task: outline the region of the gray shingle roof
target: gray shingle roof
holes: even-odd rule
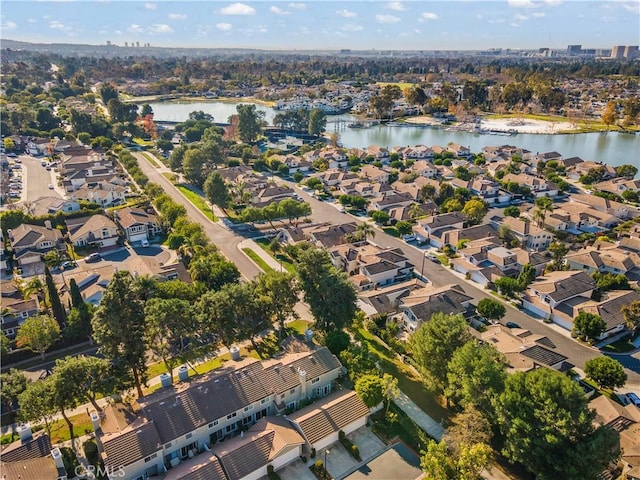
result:
[[[23,443],[16,441],[0,451],[1,458],[3,462],[13,462],[39,458],[49,456],[52,448],[49,436],[43,433],[34,435],[30,441]]]
[[[218,458],[214,456],[212,456],[208,463],[201,467],[181,477],[181,480],[227,480],[227,477]]]
[[[120,466],[126,466],[162,450],[163,446],[158,435],[158,433],[153,422],[147,422],[141,426],[123,434],[118,435],[112,439],[103,441],[104,450],[106,456],[105,465],[113,467],[117,469]]]
[[[555,365],[568,359],[568,357],[552,351],[538,345],[535,345],[522,351],[521,353],[539,364],[550,366]]]

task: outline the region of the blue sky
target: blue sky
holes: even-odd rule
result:
[[[316,0],[300,2],[248,1],[166,1],[74,0],[12,1],[2,0],[0,16],[1,38],[37,42],[105,44],[107,40],[122,46],[126,42],[150,43],[155,46],[192,47],[242,47],[272,49],[342,49],[470,50],[493,48],[565,48],[569,44],[582,44],[584,48],[609,48],[614,45],[638,45],[640,41],[640,0],[577,1],[573,0],[505,0],[485,1],[463,0],[431,1],[334,1]]]

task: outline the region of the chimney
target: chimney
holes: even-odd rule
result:
[[[97,432],[100,428],[100,417],[98,413],[94,411],[93,410],[90,414],[91,421],[94,432]]]
[[[47,229],[50,230],[52,229],[52,224],[50,220],[45,220],[44,224]]]
[[[300,379],[301,385],[301,397],[303,398],[307,398],[306,371],[299,369],[298,371]]]
[[[62,456],[60,449],[57,447],[53,449],[50,452],[57,468],[60,468],[65,469],[64,464]]]
[[[20,425],[17,430],[21,441],[22,441],[23,444],[32,439],[32,432],[30,423],[27,423]]]

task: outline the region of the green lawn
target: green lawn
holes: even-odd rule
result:
[[[617,341],[605,346],[602,350],[606,352],[617,353],[624,353],[632,351],[637,347],[630,343],[630,338],[626,338]]]
[[[419,376],[410,368],[398,359],[395,353],[381,343],[379,339],[361,327],[358,331],[358,338],[369,347],[370,352],[378,358],[382,370],[387,373],[398,379],[398,385],[401,391],[407,395],[413,401],[424,411],[434,419],[445,419],[445,425],[450,417],[451,413],[440,405],[437,400],[436,396],[426,390]]]
[[[395,227],[387,226],[382,228],[383,232],[394,237],[400,237],[400,235],[398,231]]]
[[[290,322],[286,324],[287,328],[291,329],[295,332],[301,335],[305,335],[303,333],[315,323],[310,321],[301,319],[302,320],[297,320]]]
[[[242,251],[252,260],[265,272],[270,272],[274,269],[266,263],[258,254],[249,248],[243,248]]]
[[[292,273],[296,273],[295,265],[293,261],[287,256],[281,253],[275,254],[269,246],[270,240],[263,238],[255,240],[257,244],[267,252],[283,266],[288,272]]]
[[[181,184],[176,185],[176,187],[191,203],[195,206],[208,218],[212,221],[217,221],[217,217],[213,213],[211,209],[207,204],[204,198],[197,193],[191,190],[187,187]]]

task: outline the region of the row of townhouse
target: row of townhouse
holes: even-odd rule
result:
[[[268,464],[276,470],[310,453],[312,448],[318,450],[338,440],[339,431],[350,432],[364,425],[370,412],[353,391],[334,390],[334,383],[343,371],[342,365],[324,346],[312,350],[262,362],[251,359],[244,359],[218,373],[211,374],[159,390],[139,401],[140,411],[137,418],[124,428],[94,414],[93,420],[105,466],[126,480],[140,480],[157,477],[167,479],[202,478],[228,480],[253,480],[266,476]]]

